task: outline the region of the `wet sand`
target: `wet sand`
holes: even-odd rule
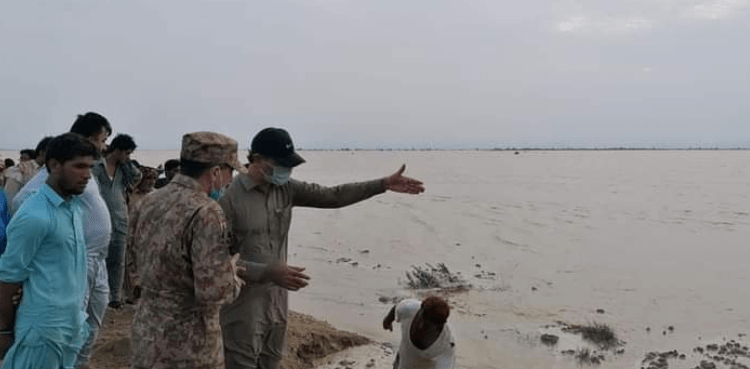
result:
[[[369,339],[356,334],[337,330],[328,324],[317,320],[307,315],[292,312],[289,317],[290,323],[288,334],[288,353],[281,363],[281,369],[306,369],[313,368],[316,361],[351,347],[366,345],[371,343]],[[108,309],[104,327],[100,335],[92,360],[92,367],[102,369],[129,369],[131,356],[130,343],[130,331],[134,307],[129,305],[121,310]]]

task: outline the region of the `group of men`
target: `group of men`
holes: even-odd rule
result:
[[[120,177],[139,177],[135,170],[114,170],[127,165],[135,142],[111,143],[121,151],[109,150],[103,160],[97,160],[111,130],[108,124],[94,131],[68,133],[51,139],[47,147],[45,180],[37,180],[37,188],[24,196],[7,229],[7,252],[0,257],[0,348],[8,349],[2,368],[68,368],[88,366],[92,347],[108,300],[120,302],[120,294],[106,296],[102,275],[121,285],[123,272],[118,260],[110,262],[106,250],[127,253],[127,268],[133,280],[127,292],[137,299],[131,336],[132,368],[278,368],[284,348],[288,310],[287,293],[305,287],[310,279],[302,267],[287,265],[288,234],[293,206],[340,208],[388,191],[415,194],[425,191],[420,181],[404,176],[405,166],[390,176],[369,181],[328,187],[291,179],[292,169],[306,161],[297,153],[287,131],[277,128],[265,128],[253,137],[246,167],[239,164],[237,140],[215,132],[196,132],[183,135],[178,172],[164,187],[143,195],[123,222],[120,198],[107,199],[106,190],[119,197]],[[416,348],[431,347],[432,342],[454,342],[444,327],[448,304],[425,301],[424,309],[418,304],[393,310],[394,319],[414,319]],[[394,367],[407,369],[409,357],[401,357]],[[117,230],[124,223],[127,230]]]
[[[91,176],[102,178],[112,177],[109,182],[87,180],[82,193],[58,193],[75,208],[80,210],[82,221],[74,227],[80,227],[85,237],[76,241],[84,241],[85,258],[84,279],[76,282],[82,284],[84,293],[78,307],[86,319],[84,339],[79,347],[75,347],[74,363],[77,368],[88,368],[92,349],[103,320],[107,305],[117,307],[118,298],[114,297],[121,289],[122,283],[112,283],[111,272],[117,272],[118,267],[114,266],[108,271],[107,264],[117,256],[116,232],[118,228],[127,231],[127,225],[117,223],[118,209],[125,204],[124,194],[111,190],[117,186],[124,187],[140,180],[140,172],[136,169],[125,171],[129,160],[111,160],[123,157],[123,152],[131,153],[135,148],[135,143],[129,135],[118,135],[107,148],[106,142],[113,130],[107,119],[96,113],[91,112],[78,116],[67,135],[44,138],[38,145],[37,154],[41,167],[22,183],[23,187],[7,199],[12,217],[7,226],[7,253],[0,257],[0,269],[6,267],[8,271],[17,272],[17,268],[25,268],[27,272],[20,280],[0,278],[0,284],[10,282],[6,294],[0,296],[7,299],[15,285],[23,285],[23,298],[17,310],[26,311],[21,309],[36,291],[42,294],[34,305],[57,297],[42,290],[29,290],[26,281],[32,279],[31,275],[44,274],[44,271],[31,256],[17,253],[34,242],[28,239],[35,235],[44,235],[33,228],[34,223],[23,223],[24,216],[31,214],[33,219],[38,219],[32,198],[38,198],[50,182],[56,180],[51,162],[65,163],[78,155],[72,150],[89,145],[94,146],[93,165],[85,170]],[[61,343],[66,341],[70,352],[70,339],[60,339],[55,329],[50,329],[43,319],[25,328],[36,334],[42,332],[42,338],[24,342],[38,345],[40,340]],[[77,139],[84,143],[61,148],[64,158],[56,158],[48,152],[55,139],[69,138],[65,142],[69,144]],[[51,309],[49,320],[65,321],[68,326],[74,326],[75,322],[65,309]],[[8,336],[14,336],[20,348],[24,343],[18,339],[18,325],[29,318],[21,314],[19,322]],[[54,235],[47,235],[40,242],[43,249],[54,244]],[[120,264],[119,270],[124,270],[124,261],[121,256],[114,264]],[[13,328],[13,320],[8,315],[9,323],[0,327]],[[59,182],[66,186],[70,177],[63,177]],[[42,277],[49,279],[60,278],[54,274]],[[20,290],[16,288],[16,295],[21,295]],[[123,248],[125,240],[121,236]],[[63,259],[53,261],[62,263]],[[60,348],[57,352],[66,352]],[[103,158],[96,161],[103,154]]]

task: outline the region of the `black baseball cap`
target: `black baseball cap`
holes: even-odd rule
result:
[[[280,166],[292,168],[306,162],[300,155],[296,153],[289,133],[285,129],[269,127],[262,130],[256,134],[251,143],[251,151],[265,157],[273,159]]]

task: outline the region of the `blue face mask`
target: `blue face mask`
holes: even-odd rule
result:
[[[222,190],[218,190],[214,189],[210,191],[209,196],[212,199],[216,201],[218,201],[221,197],[223,194],[223,188]]]
[[[267,182],[272,183],[276,185],[283,185],[287,183],[290,179],[292,168],[277,166],[272,166],[272,174],[270,175],[264,173],[265,179]]]
[[[226,190],[227,186],[225,186],[219,189],[213,189],[209,192],[208,196],[212,199],[216,201],[218,201],[224,194]]]

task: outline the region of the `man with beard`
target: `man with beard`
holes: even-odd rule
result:
[[[77,134],[67,133],[55,138],[50,142],[46,162],[47,180],[41,188],[27,199],[12,219],[8,227],[8,246],[0,261],[0,351],[4,352],[10,344],[2,368],[73,368],[79,350],[87,337],[86,317],[81,307],[86,289],[87,260],[80,200],[79,195],[83,193],[91,177],[90,171],[99,152],[93,144]],[[11,299],[22,285],[24,290],[22,300],[16,311]]]
[[[90,333],[80,352],[76,368],[87,369],[89,364],[91,350],[94,344],[106,310],[109,295],[108,280],[105,259],[108,253],[108,247],[112,227],[108,209],[100,193],[98,183],[94,180],[90,180],[81,197],[81,205],[85,221],[83,227],[88,253],[88,284],[82,308],[88,316],[87,320],[90,328]],[[108,119],[92,111],[78,117],[71,127],[70,132],[79,134],[87,139],[101,152],[106,146],[106,140],[113,131]],[[26,198],[41,188],[49,175],[48,170],[40,170],[21,190],[13,200],[13,209],[18,209]]]

